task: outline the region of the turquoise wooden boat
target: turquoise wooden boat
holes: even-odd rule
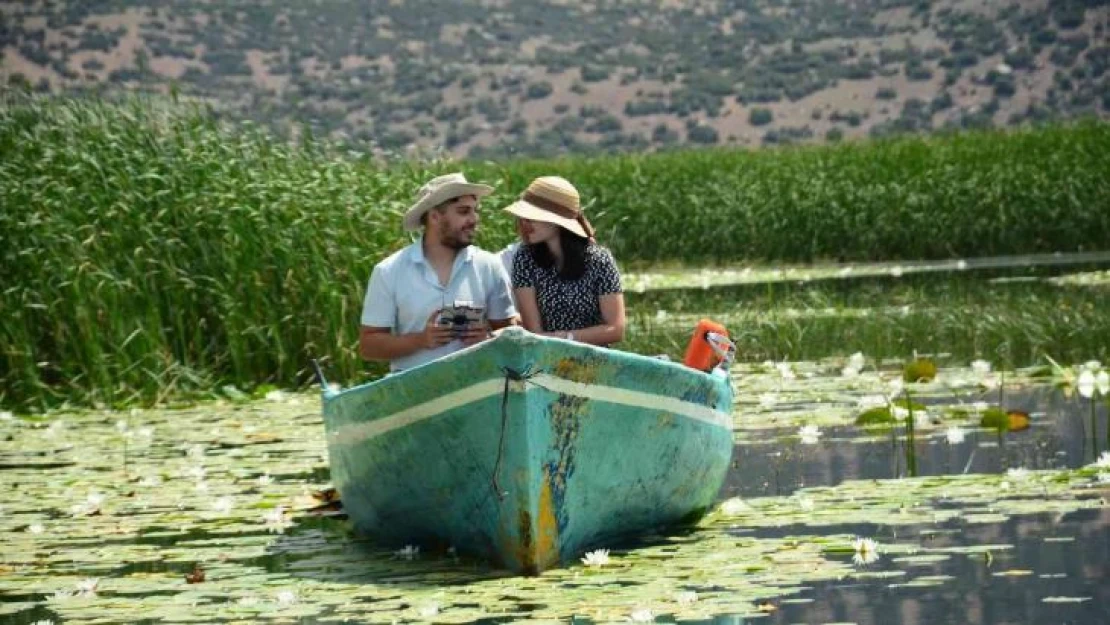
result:
[[[673,362],[536,335],[512,327],[492,339],[427,364],[358,387],[324,393],[323,409],[332,478],[356,530],[382,544],[422,546],[425,550],[448,547],[486,559],[518,573],[533,574],[577,560],[588,550],[606,547],[636,535],[696,519],[711,507],[728,470],[732,451],[731,413],[732,389],[727,377],[706,374]]]

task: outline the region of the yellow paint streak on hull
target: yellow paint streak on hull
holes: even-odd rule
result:
[[[548,469],[545,469],[537,508],[535,542],[535,562],[541,570],[557,565],[559,561],[559,545],[558,526],[553,502]]]

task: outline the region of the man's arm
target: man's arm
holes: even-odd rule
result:
[[[437,325],[436,319],[441,311],[436,310],[429,316],[424,330],[420,332],[394,335],[389,327],[360,326],[359,347],[359,356],[366,360],[391,360],[404,357],[425,349],[433,349],[448,343],[454,338],[450,328]]]

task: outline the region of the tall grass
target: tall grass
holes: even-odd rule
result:
[[[664,353],[680,359],[698,318],[709,317],[726,325],[736,342],[738,359],[750,361],[815,359],[859,351],[878,359],[909,359],[915,351],[964,364],[981,357],[1004,367],[1044,364],[1046,355],[1063,362],[1110,359],[1110,320],[1104,307],[1110,292],[1105,286],[1058,286],[1043,282],[990,282],[971,276],[934,276],[911,279],[832,281],[802,285],[751,285],[707,290],[689,289],[629,295],[630,339],[624,348],[646,353]]]
[[[689,263],[713,263],[740,258],[780,261],[924,259],[1103,249],[1110,234],[1110,123],[1091,122],[1016,132],[990,131],[966,134],[754,152],[713,150],[513,164],[515,175],[556,172],[575,182],[590,207],[601,240],[612,247],[618,258],[637,261],[679,260]]]
[[[248,127],[230,131],[202,109],[173,107],[137,100],[119,106],[88,101],[12,100],[0,107],[0,312],[0,403],[26,409],[70,401],[107,404],[148,403],[234,385],[245,389],[267,381],[288,386],[308,380],[307,359],[320,356],[336,379],[350,381],[372,372],[356,358],[358,313],[372,264],[410,241],[400,228],[400,215],[423,180],[459,165],[432,162],[383,166],[314,142],[290,147]],[[580,186],[593,220],[622,263],[757,258],[792,260],[814,256],[871,258],[1092,248],[1108,241],[1110,126],[1090,123],[1011,135],[991,134],[755,154],[717,151],[601,159],[464,165],[469,177],[498,184],[498,192],[484,206],[504,206],[535,174],[560,173]],[[482,243],[495,249],[513,237],[508,219],[486,216]]]

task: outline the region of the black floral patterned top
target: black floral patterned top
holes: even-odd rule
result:
[[[604,323],[599,298],[603,295],[622,292],[620,273],[609,250],[593,243],[586,248],[585,271],[578,280],[563,280],[554,267],[547,269],[540,267],[535,261],[529,246],[520,246],[514,259],[511,279],[513,288],[534,288],[543,331],[551,332],[572,331],[594,326]]]

